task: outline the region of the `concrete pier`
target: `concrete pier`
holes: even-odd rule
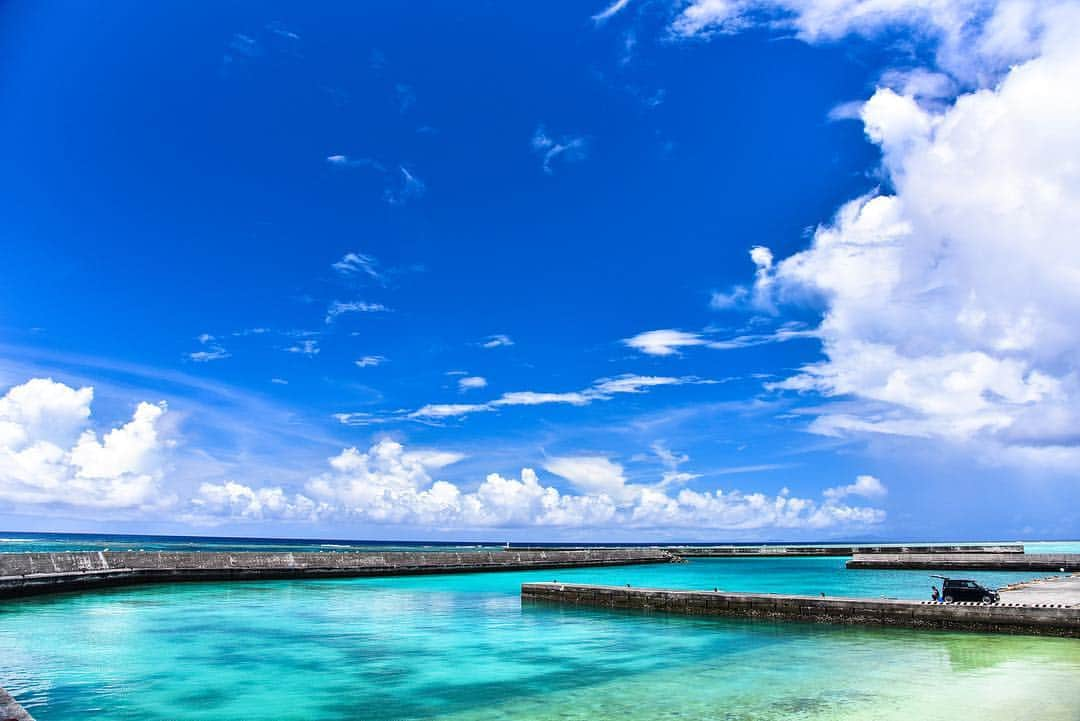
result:
[[[523,601],[654,611],[669,613],[819,623],[846,624],[1075,637],[1080,638],[1080,607],[1057,605],[982,604],[960,603],[947,604],[901,600],[674,590],[591,585],[562,584],[556,583],[523,583],[521,592]]]
[[[677,558],[653,547],[581,551],[409,552],[368,553],[350,552],[268,553],[251,552],[231,553],[207,552],[89,552],[0,554],[0,598],[70,591],[89,588],[160,582],[244,580],[380,576],[544,569],[674,562]]]
[[[1080,571],[1080,554],[999,554],[977,553],[958,554],[918,553],[874,553],[870,554],[857,554],[845,564],[848,569],[903,569],[1033,571],[1064,572]]]
[[[34,721],[30,714],[10,696],[4,688],[0,687],[0,721]]]

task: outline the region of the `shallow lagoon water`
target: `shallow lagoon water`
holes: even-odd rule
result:
[[[162,585],[0,603],[0,681],[41,721],[84,719],[344,720],[441,719],[815,719],[953,719],[958,705],[981,720],[1080,720],[1080,644],[1077,640],[854,628],[694,618],[520,604],[520,582],[540,580],[867,596],[924,597],[930,588],[927,572],[845,571],[842,558],[802,559],[695,559],[687,564],[397,578]],[[972,576],[994,586],[1033,575],[971,572]]]

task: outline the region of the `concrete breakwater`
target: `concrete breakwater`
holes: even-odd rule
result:
[[[893,553],[856,554],[845,564],[848,569],[915,569],[938,570],[982,570],[1067,572],[1080,571],[1080,554],[1000,554],[978,553],[961,554],[915,553]]]
[[[847,624],[1080,637],[1080,608],[1048,605],[995,604],[991,605],[959,603],[947,604],[902,600],[828,597],[638,588],[551,583],[523,583],[521,593],[523,601],[684,614],[820,623]]]
[[[0,721],[35,721],[28,712],[20,705],[0,686]]]
[[[348,552],[264,553],[103,551],[99,552],[37,553],[0,554],[0,598],[76,590],[86,588],[159,582],[204,581],[380,576],[523,570],[674,562],[677,558],[654,547],[581,551],[409,552],[368,553]]]
[[[1008,554],[1023,554],[1025,549],[1022,543],[1004,543],[1000,544],[959,544],[907,545],[890,544],[880,545],[832,545],[820,546],[806,545],[760,546],[702,546],[670,545],[656,547],[674,555],[687,558],[703,557],[844,557],[858,554],[939,553],[960,554],[977,553]],[[540,547],[520,546],[513,550],[586,550],[586,547]]]
[[[960,545],[891,545],[809,546],[800,545],[784,546],[712,546],[708,547],[686,546],[663,546],[664,550],[682,557],[797,557],[818,556],[829,557],[852,556],[856,554],[887,553],[897,554],[926,553],[942,553],[959,554],[980,553],[1003,554],[1024,554],[1024,545],[1018,544]]]

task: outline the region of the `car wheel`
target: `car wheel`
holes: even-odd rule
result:
[[[948,595],[943,598],[945,603],[952,603],[953,601],[953,597],[949,595]]]
[[[983,596],[982,601],[982,603],[987,604],[993,603],[992,602],[992,600],[990,596]]]

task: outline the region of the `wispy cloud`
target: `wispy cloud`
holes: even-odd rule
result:
[[[371,303],[363,301],[353,301],[349,302],[335,301],[328,308],[325,323],[329,324],[334,322],[338,317],[344,314],[357,312],[364,313],[389,312],[391,309],[380,303]]]
[[[198,342],[203,346],[202,350],[189,353],[188,357],[191,361],[202,363],[225,359],[232,356],[218,341],[215,336],[204,333],[197,337]]]
[[[368,157],[353,157],[342,154],[335,154],[326,157],[326,162],[333,166],[341,168],[367,168],[377,172],[383,176],[385,180],[383,195],[384,201],[392,205],[403,205],[413,200],[421,198],[426,193],[427,187],[424,181],[412,170],[401,164],[392,170],[378,160]]]
[[[553,174],[553,164],[557,161],[564,163],[571,163],[583,160],[588,156],[588,142],[586,138],[581,136],[563,136],[556,138],[548,134],[542,125],[535,130],[531,140],[531,145],[535,153],[541,157],[543,171],[547,174]]]
[[[509,336],[502,334],[495,334],[487,337],[481,344],[482,347],[488,349],[492,349],[500,347],[506,347],[514,345],[513,341]]]
[[[426,184],[417,176],[402,165],[398,167],[397,180],[385,189],[383,197],[386,202],[392,205],[403,205],[412,200],[418,199],[426,193]]]
[[[675,329],[662,329],[644,332],[623,340],[624,344],[648,355],[659,356],[679,355],[681,348],[701,346],[717,350],[728,350],[783,342],[803,338],[818,338],[821,334],[815,329],[808,329],[803,324],[795,322],[782,325],[774,331],[768,333],[740,335],[728,338],[716,338],[704,333],[688,332]]]
[[[604,22],[620,12],[628,6],[631,0],[617,0],[600,12],[592,16],[592,19],[599,24]]]
[[[642,393],[651,387],[671,385],[700,384],[711,384],[717,382],[692,376],[672,377],[625,374],[617,377],[597,379],[588,387],[580,391],[558,392],[518,391],[508,392],[488,402],[471,404],[429,404],[407,414],[408,419],[436,419],[452,417],[460,417],[479,412],[487,412],[510,406],[530,406],[550,404],[562,404],[574,406],[584,406],[596,401],[609,400],[616,395]]]
[[[373,367],[377,366],[387,361],[385,357],[378,355],[368,355],[354,361],[355,365],[360,368]]]
[[[317,340],[310,339],[306,339],[300,341],[292,346],[286,347],[284,350],[289,353],[300,354],[310,357],[312,357],[320,353],[319,345]]]
[[[393,420],[393,416],[388,416],[362,412],[333,413],[333,417],[340,423],[349,426],[366,426],[383,424]]]
[[[407,112],[416,102],[416,95],[412,87],[404,83],[396,83],[395,90],[399,112],[403,114]]]
[[[377,160],[367,157],[352,157],[341,154],[327,155],[326,162],[336,167],[347,168],[370,168],[382,172],[386,171],[385,166]]]
[[[379,263],[373,256],[355,252],[349,252],[344,255],[342,259],[330,265],[335,271],[344,276],[366,275],[384,285],[386,280],[385,275],[379,270]]]

